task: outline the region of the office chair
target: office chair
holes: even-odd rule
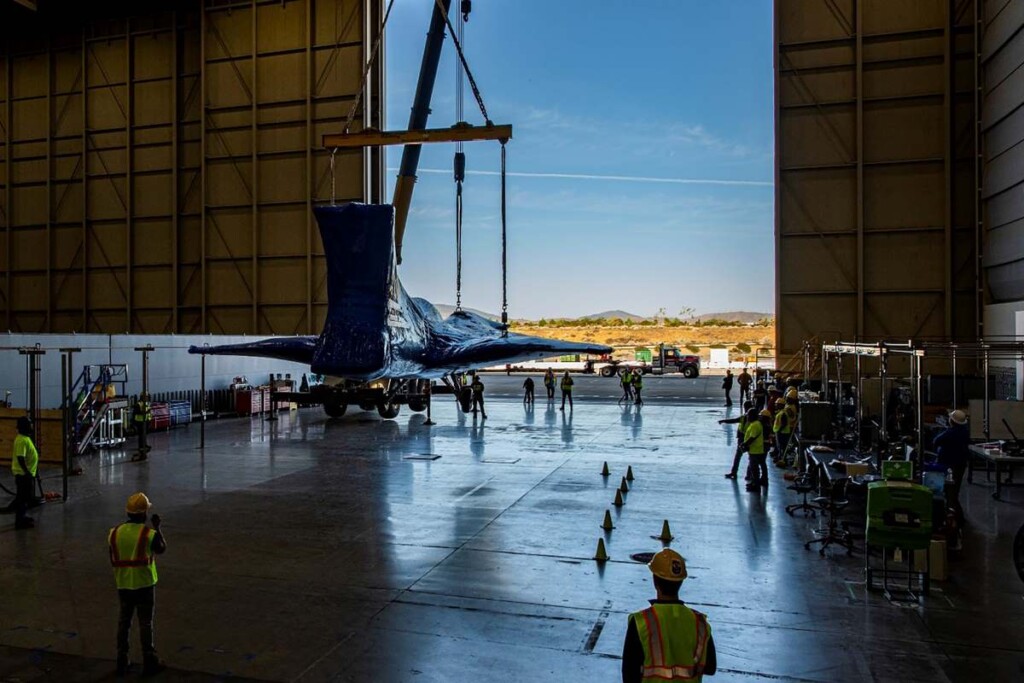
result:
[[[798,494],[802,494],[803,498],[802,502],[797,503],[785,506],[786,512],[792,516],[796,510],[803,510],[805,518],[808,516],[815,517],[817,512],[821,508],[808,502],[808,494],[814,491],[816,487],[810,475],[805,473],[798,475],[787,489],[794,490]]]
[[[812,544],[821,543],[819,554],[824,556],[826,548],[833,543],[843,546],[849,556],[853,551],[852,539],[849,530],[840,527],[838,517],[849,504],[846,494],[846,488],[848,480],[844,478],[833,483],[828,496],[821,496],[813,500],[825,513],[828,517],[827,527],[812,530],[816,538],[805,543],[805,548],[809,550]]]

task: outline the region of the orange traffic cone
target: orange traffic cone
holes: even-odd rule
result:
[[[619,490],[623,493],[629,493],[629,487],[627,481],[625,477],[623,477],[620,485]]]
[[[620,508],[624,504],[621,491],[616,489],[616,493],[613,505]]]
[[[601,528],[607,531],[611,531],[614,527],[610,513],[610,510],[606,510],[603,522],[601,525]]]
[[[631,482],[635,479],[631,466],[628,466],[627,470],[626,479],[627,481]]]
[[[603,538],[599,538],[595,555],[593,559],[599,562],[604,562],[610,559],[606,551],[604,542]]]
[[[607,462],[605,461],[602,468],[601,475],[602,476],[608,476],[610,475],[610,471]]]
[[[668,520],[664,520],[662,530],[660,536],[652,536],[652,538],[667,543],[673,540],[673,536],[671,533],[669,524]]]

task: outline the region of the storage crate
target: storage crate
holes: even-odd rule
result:
[[[168,430],[171,426],[171,416],[169,404],[161,402],[155,402],[151,404],[151,411],[152,417],[149,426],[149,430]]]
[[[176,400],[169,402],[171,426],[176,426],[184,424],[188,424],[192,421],[191,404],[189,401]]]

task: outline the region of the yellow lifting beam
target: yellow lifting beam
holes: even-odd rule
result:
[[[449,128],[395,131],[382,131],[370,129],[349,133],[330,133],[322,135],[322,143],[325,148],[332,149],[358,148],[381,145],[398,145],[455,142],[466,142],[492,140],[506,141],[512,138],[512,125],[496,125],[474,126],[466,124],[460,124]]]

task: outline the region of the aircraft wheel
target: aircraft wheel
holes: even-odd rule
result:
[[[330,418],[339,418],[343,416],[347,409],[347,404],[337,401],[324,402],[323,407],[324,411]]]
[[[424,398],[410,398],[408,401],[408,405],[410,409],[414,412],[424,412],[427,408],[427,400]]]
[[[382,402],[377,407],[378,414],[385,419],[393,419],[397,417],[400,411],[400,405],[396,403],[386,403]]]
[[[472,390],[468,387],[463,387],[460,391],[458,399],[462,412],[469,413],[472,407]]]

